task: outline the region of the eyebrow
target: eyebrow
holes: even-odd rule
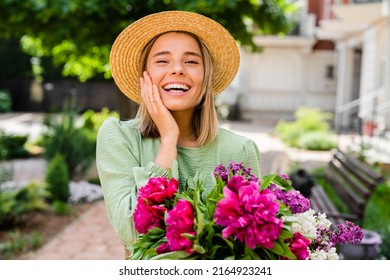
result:
[[[164,55],[171,54],[171,52],[169,51],[163,51],[159,52],[153,55],[153,57],[160,56],[160,55]],[[188,51],[183,54],[187,55],[191,55],[194,56],[201,57],[201,55],[199,53],[190,51]]]

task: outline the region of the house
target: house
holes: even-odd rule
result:
[[[279,37],[273,36],[262,36],[255,39],[256,43],[264,49],[261,53],[253,53],[243,50],[240,70],[236,79],[229,90],[234,93],[227,102],[238,102],[244,119],[274,123],[281,119],[292,119],[294,111],[301,106],[315,107],[335,115],[333,126],[339,133],[350,131],[371,135],[375,134],[385,134],[390,128],[390,29],[389,0],[306,0],[299,18],[299,30],[297,35]]]

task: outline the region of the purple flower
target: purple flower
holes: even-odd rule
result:
[[[284,179],[284,180],[289,181],[289,178],[287,174],[281,173],[279,174],[278,175]]]
[[[300,191],[295,190],[283,191],[281,188],[274,184],[270,184],[270,189],[273,190],[278,200],[282,201],[290,210],[292,214],[301,213],[308,211],[310,208],[310,201],[299,192]]]
[[[213,175],[214,173],[214,177],[218,177],[218,176],[226,183],[228,181],[229,175],[229,170],[223,165],[218,165],[215,169]]]
[[[214,175],[215,177],[220,176],[220,177],[226,184],[229,180],[229,177],[232,176],[237,175],[241,176],[248,181],[253,181],[257,182],[259,181],[258,177],[251,173],[252,169],[252,168],[248,167],[244,167],[243,162],[237,163],[230,161],[229,163],[229,167],[225,167],[225,166],[220,164],[216,167],[214,171]]]
[[[363,233],[360,227],[349,221],[345,221],[347,222],[344,224],[338,224],[337,229],[333,234],[331,238],[332,242],[336,244],[359,244],[363,238]]]
[[[238,180],[237,175],[231,179],[235,182],[228,182],[228,186],[223,189],[224,198],[217,203],[214,217],[216,224],[226,227],[222,231],[222,237],[227,238],[232,235],[237,239],[246,244],[249,248],[253,249],[257,246],[261,246],[265,248],[274,248],[274,242],[279,236],[282,230],[283,222],[276,216],[279,209],[279,205],[273,192],[267,189],[260,192],[259,186],[257,182],[242,180]]]

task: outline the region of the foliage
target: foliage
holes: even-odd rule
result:
[[[337,147],[337,143],[335,135],[332,135],[328,132],[320,131],[316,131],[314,132],[310,132],[303,134],[300,138],[299,136],[298,145],[301,148],[309,150],[321,150],[325,151],[330,150]]]
[[[17,223],[23,214],[26,213],[38,210],[43,210],[47,208],[46,200],[47,196],[44,187],[40,184],[35,182],[31,182],[26,186],[15,191],[11,190],[5,190],[0,192],[0,227],[5,228],[9,227]]]
[[[53,202],[52,206],[53,212],[59,215],[67,215],[71,214],[73,209],[71,205],[63,201],[61,201],[57,200]]]
[[[0,90],[0,113],[10,112],[12,105],[12,100],[9,92],[10,91]]]
[[[1,39],[0,37],[0,65],[7,67],[0,67],[0,81],[6,81],[14,79],[31,78],[31,71],[30,56],[25,53],[22,49],[20,45],[20,38],[11,37],[9,40]]]
[[[115,111],[111,111],[107,108],[102,108],[101,112],[96,112],[92,110],[88,110],[82,114],[81,118],[83,123],[82,126],[87,129],[88,129],[96,136],[99,129],[102,124],[107,118],[112,116],[118,118],[119,120],[119,114]]]
[[[47,170],[45,178],[45,182],[47,183],[47,189],[50,195],[50,200],[55,201],[67,202],[70,195],[69,182],[69,175],[65,160],[61,154],[57,153],[50,161]]]
[[[96,135],[91,130],[77,124],[78,118],[78,113],[75,107],[73,100],[69,102],[65,102],[62,113],[58,118],[48,115],[45,121],[48,130],[42,135],[41,144],[44,149],[44,156],[49,162],[56,154],[60,154],[64,157],[70,178],[72,179],[83,176],[90,167],[95,157],[95,149]]]
[[[0,160],[4,160],[16,158],[21,158],[25,157],[29,154],[25,147],[25,143],[26,144],[28,140],[28,136],[26,135],[9,135],[5,133],[6,132],[0,130]]]
[[[0,27],[0,38],[12,39],[20,38],[25,52],[34,57],[52,57],[54,64],[63,66],[63,75],[77,76],[81,81],[97,76],[102,75],[106,78],[110,77],[108,61],[110,46],[122,29],[132,22],[150,13],[167,10],[181,10],[196,11],[212,18],[224,25],[242,45],[255,48],[252,37],[257,34],[284,34],[292,30],[295,22],[288,16],[297,10],[297,3],[290,4],[285,0],[271,0],[255,1],[251,0],[231,1],[225,1],[205,0],[201,1],[179,0],[166,0],[162,1],[150,0],[146,2],[142,0],[87,0],[83,1],[75,0],[60,0],[52,1],[30,0],[23,1],[15,0],[0,1],[0,17],[3,23]]]
[[[276,131],[283,142],[292,147],[305,148],[318,149],[322,150],[326,149],[330,149],[334,147],[334,133],[332,133],[328,122],[326,122],[332,118],[332,113],[321,112],[318,108],[300,107],[295,113],[295,121],[287,122],[283,120],[279,121],[276,126]],[[318,143],[322,141],[323,143]]]
[[[13,255],[24,254],[32,250],[37,248],[42,245],[43,239],[42,235],[38,232],[33,232],[27,235],[23,235],[17,230],[15,231],[11,231],[7,233],[6,239],[7,241],[3,243],[0,243],[0,259],[13,259]]]
[[[364,227],[368,229],[376,232],[381,235],[382,243],[379,249],[379,258],[384,259],[390,260],[390,210],[389,206],[390,196],[390,181],[383,183],[379,185],[370,200],[367,206],[366,213],[364,221]]]

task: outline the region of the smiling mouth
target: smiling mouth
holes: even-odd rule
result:
[[[190,90],[190,87],[186,85],[182,84],[178,84],[174,83],[175,84],[169,84],[163,87],[164,90],[170,93],[184,93]]]

